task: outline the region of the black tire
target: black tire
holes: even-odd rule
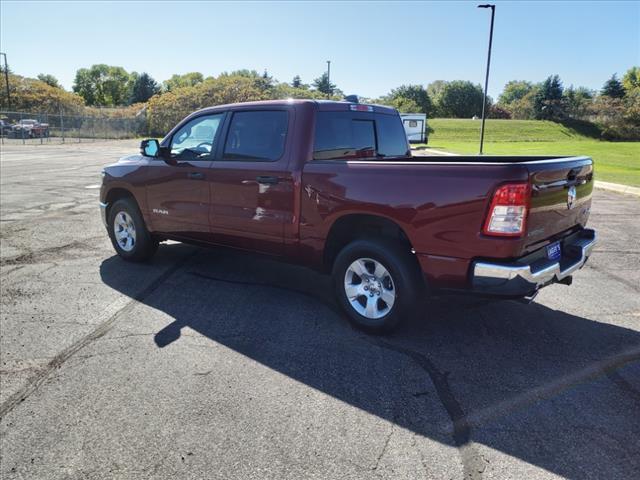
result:
[[[410,318],[417,308],[420,295],[425,292],[424,282],[415,259],[407,247],[398,242],[384,239],[368,240],[356,240],[349,244],[338,254],[333,267],[333,280],[338,301],[353,325],[369,333],[378,334],[388,333],[395,329],[404,321]],[[390,308],[373,294],[363,295],[354,298],[364,309],[370,300],[375,302],[376,308],[380,313],[389,310],[378,318],[371,318],[356,311],[355,304],[347,296],[345,283],[348,272],[353,263],[359,259],[370,259],[380,263],[389,273],[387,293],[392,290],[395,295],[395,300]],[[373,271],[375,263],[365,261],[368,270]],[[357,277],[350,273],[351,281],[358,281]],[[380,293],[378,282],[376,291]]]
[[[158,247],[158,242],[147,229],[144,221],[135,200],[131,198],[126,198],[116,201],[109,209],[107,227],[108,233],[113,246],[117,254],[122,258],[128,261],[137,262],[142,262],[147,261],[153,257]],[[123,246],[116,238],[115,225],[116,217],[121,214],[125,214],[124,218],[128,218],[132,220],[135,233],[135,241]]]

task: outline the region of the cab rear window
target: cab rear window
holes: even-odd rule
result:
[[[408,155],[408,144],[400,118],[395,115],[390,115],[354,112],[317,112],[314,151],[314,160],[349,159],[365,159],[391,157],[403,157]]]

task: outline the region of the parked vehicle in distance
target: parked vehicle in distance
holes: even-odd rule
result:
[[[408,139],[410,143],[428,143],[427,124],[427,119],[426,114],[406,113],[401,113],[400,115]]]
[[[12,133],[15,138],[34,138],[49,137],[49,124],[45,123],[41,123],[34,119],[22,119],[12,127]]]
[[[572,274],[584,265],[596,242],[595,231],[586,228],[590,210],[593,182],[593,161],[587,157],[528,157],[506,156],[412,157],[398,112],[388,107],[334,101],[288,100],[225,105],[199,110],[181,121],[159,142],[152,138],[141,143],[141,154],[126,157],[104,169],[100,197],[102,216],[116,253],[128,261],[146,261],[155,254],[159,242],[168,239],[207,245],[219,245],[266,254],[333,274],[337,300],[355,325],[372,332],[388,332],[411,314],[429,314],[416,308],[416,301],[437,292],[455,291],[510,298],[532,298],[540,288],[555,283],[571,284]]]
[[[0,119],[0,134],[3,136],[8,136],[11,134],[12,130],[12,126],[5,121],[4,119]]]

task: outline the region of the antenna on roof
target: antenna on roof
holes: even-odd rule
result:
[[[344,97],[344,99],[345,101],[353,103],[359,103],[359,100],[357,95],[348,95]]]

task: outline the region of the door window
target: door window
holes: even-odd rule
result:
[[[211,155],[215,150],[215,143],[217,136],[224,114],[213,114],[195,118],[188,122],[183,126],[173,135],[171,143],[171,156],[177,159],[186,160],[200,160],[209,159]]]
[[[224,160],[277,161],[284,153],[288,122],[288,111],[243,111],[234,113],[228,132],[224,150]]]

